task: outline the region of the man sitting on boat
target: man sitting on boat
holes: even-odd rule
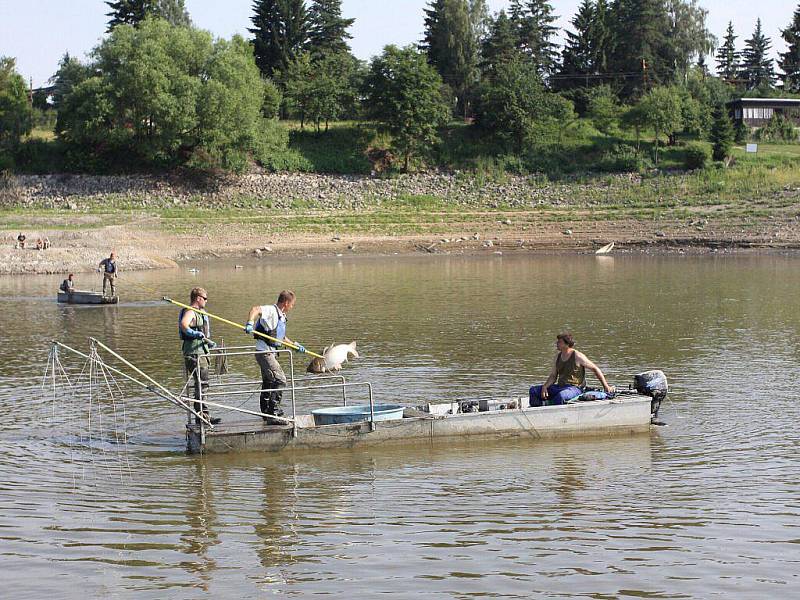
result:
[[[571,399],[581,395],[585,386],[585,372],[587,368],[593,372],[607,393],[613,393],[614,388],[608,384],[602,371],[584,354],[574,349],[575,342],[571,333],[565,331],[557,336],[556,345],[559,351],[554,361],[553,367],[548,378],[544,384],[531,387],[529,392],[530,406],[541,406],[545,404],[560,405]]]
[[[280,406],[282,398],[282,389],[286,387],[287,378],[277,359],[275,351],[283,345],[279,341],[267,340],[259,336],[254,336],[256,340],[256,350],[260,352],[255,355],[262,377],[262,391],[260,397],[260,411],[265,414],[279,416],[284,414]],[[298,352],[305,353],[305,348],[300,344],[292,341],[286,335],[287,313],[293,309],[296,297],[293,291],[285,290],[280,292],[276,304],[272,305],[255,306],[251,308],[245,328],[245,332],[249,334],[255,331],[278,340],[284,341],[297,346]],[[264,421],[271,422],[268,418],[264,416]]]
[[[70,273],[66,279],[62,283],[60,287],[61,291],[71,296],[74,291],[74,283],[73,278],[74,274]]]
[[[194,378],[194,399],[199,400],[208,388],[209,372],[209,350],[217,346],[210,338],[210,323],[204,314],[184,308],[179,315],[179,334],[182,341],[182,351],[186,376]],[[208,295],[204,288],[196,287],[190,292],[190,304],[193,309],[204,310],[208,299]],[[207,407],[196,401],[193,406],[196,413],[200,413],[213,424],[221,422],[219,418],[210,419]],[[196,417],[196,423],[201,423],[200,419]]]

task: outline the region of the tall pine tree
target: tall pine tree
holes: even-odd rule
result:
[[[780,76],[783,84],[784,91],[792,93],[800,93],[800,6],[799,4],[793,15],[793,20],[787,28],[782,30],[781,35],[787,45],[787,51],[779,54],[779,58],[778,65],[783,72]]]
[[[737,37],[734,33],[732,22],[729,21],[723,43],[719,48],[716,55],[717,68],[717,72],[720,77],[729,83],[733,83],[739,75],[740,67],[740,54],[736,49],[736,41]]]
[[[669,83],[674,77],[674,59],[667,42],[667,33],[670,29],[670,23],[663,0],[616,0],[613,6],[613,26],[614,48],[609,61],[609,69],[618,75],[624,83],[622,94],[627,97],[640,95],[655,84]]]
[[[467,0],[433,0],[425,10],[425,35],[422,45],[427,54],[429,63],[435,66],[442,78],[452,89],[456,95],[459,113],[467,116],[470,98],[478,79],[478,37],[471,14],[471,6]]]
[[[597,69],[593,36],[594,28],[597,17],[597,7],[593,0],[582,0],[577,12],[571,21],[574,31],[567,31],[562,57],[562,66],[561,73],[564,77],[562,86],[567,88],[590,83],[587,76],[584,82],[580,80],[580,75],[588,76],[596,73]]]
[[[347,40],[352,39],[352,35],[347,30],[355,23],[355,18],[343,18],[341,10],[341,0],[312,0],[311,6],[308,13],[309,21],[309,46],[312,53],[319,55],[333,53],[346,52],[350,51]]]
[[[142,21],[150,14],[154,13],[156,9],[156,0],[110,0],[105,3],[112,10],[105,15],[111,18],[108,23],[108,31],[110,31],[116,26],[121,24],[136,25]]]
[[[512,18],[518,27],[521,50],[530,57],[539,75],[545,78],[557,71],[559,56],[558,46],[554,39],[559,29],[554,24],[558,17],[554,13],[553,6],[546,0],[529,0],[517,8],[512,1]]]
[[[483,73],[491,78],[499,66],[508,62],[518,56],[518,32],[510,17],[502,9],[489,24],[488,32],[481,45],[481,68]]]
[[[773,86],[775,79],[773,61],[769,54],[771,46],[771,40],[763,34],[760,17],[751,38],[745,41],[745,47],[742,53],[741,76],[746,82],[747,89],[767,89]]]
[[[253,7],[254,14],[251,20],[253,27],[247,30],[254,35],[254,47],[256,63],[263,74],[271,78],[278,72],[285,72],[288,66],[307,46],[309,25],[307,9],[303,0],[255,0]]]

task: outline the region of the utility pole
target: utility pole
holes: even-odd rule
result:
[[[642,57],[641,62],[642,69],[643,85],[643,90],[647,92],[648,84],[648,76],[646,59]]]

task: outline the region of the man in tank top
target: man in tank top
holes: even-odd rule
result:
[[[544,385],[538,385],[530,388],[530,406],[541,406],[545,404],[560,405],[571,399],[581,395],[585,386],[585,373],[587,368],[593,372],[607,393],[613,393],[614,388],[608,384],[603,373],[586,355],[574,349],[575,342],[571,333],[565,331],[557,336],[556,346],[560,352],[555,358],[552,370]]]
[[[209,376],[209,351],[217,345],[210,338],[210,325],[208,317],[201,313],[194,310],[205,311],[208,295],[205,289],[201,287],[192,288],[190,295],[191,309],[182,309],[179,314],[179,336],[182,342],[182,352],[184,360],[185,376],[193,378],[194,388],[194,398],[199,401],[208,388]],[[202,413],[214,426],[220,422],[220,418],[209,418],[208,408],[199,402],[194,402],[193,407],[196,413]],[[195,417],[196,424],[200,424],[200,419]]]

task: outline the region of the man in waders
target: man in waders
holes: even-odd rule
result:
[[[279,416],[285,415],[279,405],[282,399],[282,389],[286,387],[287,378],[277,359],[276,350],[282,347],[282,343],[270,340],[255,335],[257,352],[255,356],[262,375],[262,390],[260,398],[260,411],[265,414]],[[276,304],[272,305],[255,306],[251,308],[245,328],[245,332],[249,334],[255,331],[284,342],[297,346],[297,351],[303,354],[306,350],[302,345],[291,340],[286,336],[287,315],[292,309],[295,303],[295,295],[293,291],[285,290],[279,294]],[[267,423],[275,423],[276,421],[263,417]]]
[[[179,315],[179,334],[182,341],[182,351],[186,377],[192,376],[194,380],[194,396],[196,400],[201,399],[201,394],[208,389],[209,369],[209,350],[217,346],[210,338],[210,326],[208,318],[204,315],[193,310],[183,308]],[[191,290],[190,303],[192,309],[204,310],[208,300],[207,292],[201,286]],[[220,422],[219,418],[210,419],[207,407],[198,402],[193,402],[194,411],[202,414],[214,425]],[[200,424],[200,419],[195,417],[196,424]]]
[[[614,388],[608,384],[602,371],[587,357],[582,353],[574,349],[575,342],[571,333],[565,332],[557,335],[556,346],[559,352],[555,359],[553,367],[545,384],[531,387],[529,392],[530,406],[559,405],[582,394],[585,386],[585,369],[592,371],[601,383],[606,393],[614,393]]]
[[[111,297],[115,296],[115,281],[118,271],[115,259],[115,254],[112,250],[109,257],[104,259],[99,263],[99,267],[103,273],[103,296],[106,296],[106,291],[107,283],[110,284]]]

